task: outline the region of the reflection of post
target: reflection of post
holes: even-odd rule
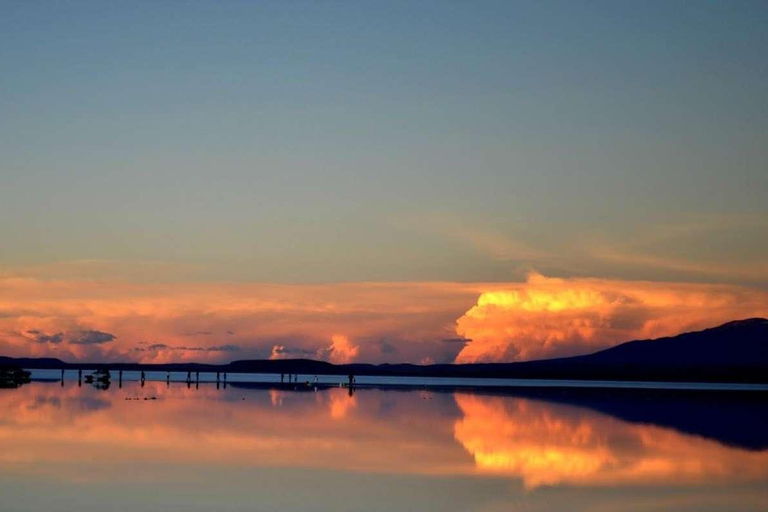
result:
[[[65,371],[63,368],[61,371],[61,380],[63,383],[65,375]]]
[[[82,385],[82,369],[79,369],[78,372],[78,387],[81,387]]]
[[[199,371],[197,371],[196,374],[196,382],[199,382]]]
[[[119,370],[119,380],[118,385],[119,383],[119,389],[123,388],[122,387],[122,381],[123,371],[121,370]]]
[[[217,385],[220,381],[220,373],[221,372],[217,371],[216,375],[216,379]]]
[[[143,369],[141,372],[141,386],[142,388],[145,386],[145,382],[146,378],[145,372]]]
[[[166,382],[168,388],[170,385],[170,371],[167,371]]]
[[[186,379],[187,383],[191,382],[191,371],[188,371],[187,377]]]

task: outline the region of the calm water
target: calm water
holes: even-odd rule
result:
[[[331,385],[295,390],[258,382],[229,383],[226,388],[210,382],[167,384],[163,381],[136,382],[127,378],[103,391],[69,378],[64,382],[34,382],[15,389],[0,389],[0,510],[46,511],[99,510],[153,511],[158,510],[483,510],[768,510],[768,400],[763,393],[585,389],[553,390],[512,389],[508,390],[390,389],[360,386],[354,393]]]

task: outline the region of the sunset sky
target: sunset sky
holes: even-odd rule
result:
[[[0,355],[154,362],[306,357],[333,361],[436,363],[521,360],[586,353],[632,339],[662,336],[768,313],[768,3],[762,1],[702,2],[635,1],[403,2],[4,2],[0,8]]]

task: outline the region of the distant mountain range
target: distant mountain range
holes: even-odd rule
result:
[[[113,370],[180,371],[264,373],[291,373],[329,375],[366,375],[444,377],[493,378],[681,381],[696,382],[768,382],[768,319],[754,318],[730,322],[714,328],[651,340],[630,341],[608,349],[587,355],[556,359],[510,363],[417,365],[411,364],[359,364],[337,365],[325,362],[305,359],[265,360],[243,360],[221,365],[213,365],[189,363],[156,365],[133,363],[68,363],[52,358],[16,358],[0,357],[0,365],[11,365],[31,369],[87,369],[108,368]]]

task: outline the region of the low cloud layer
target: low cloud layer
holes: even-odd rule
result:
[[[37,330],[29,330],[25,333],[32,336],[32,341],[39,343],[48,343],[57,344],[62,342],[64,333],[61,332],[53,334],[46,334],[41,332]]]
[[[254,358],[315,358],[337,363],[355,362],[390,363],[435,363],[519,360],[586,353],[632,339],[657,337],[716,325],[734,319],[768,315],[768,293],[740,286],[592,279],[555,279],[533,273],[525,282],[499,283],[357,283],[310,285],[185,283],[145,284],[93,280],[77,281],[0,278],[0,354],[21,357],[57,357],[69,361],[83,360],[134,361],[153,363],[196,361],[215,362]]]
[[[84,330],[73,332],[60,332],[49,334],[34,329],[25,331],[31,341],[38,343],[44,343],[59,344],[63,342],[75,345],[99,345],[113,341],[117,338],[113,334],[94,330]]]
[[[70,343],[84,345],[99,345],[113,341],[117,338],[113,334],[94,330],[85,330],[73,335],[68,341]]]

